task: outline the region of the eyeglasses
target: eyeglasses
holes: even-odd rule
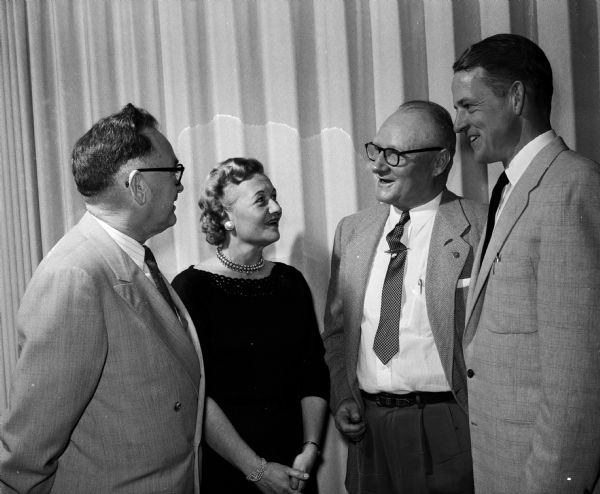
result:
[[[391,148],[382,148],[371,142],[370,142],[365,145],[367,156],[371,161],[376,161],[380,153],[383,152],[385,161],[389,166],[394,167],[398,166],[400,161],[400,157],[413,153],[418,153],[432,151],[439,151],[444,149],[444,147],[430,147],[401,151]]]
[[[146,168],[138,168],[132,171],[130,175],[128,180],[126,181],[125,186],[128,187],[131,179],[134,172],[168,172],[172,173],[175,178],[175,185],[177,186],[181,185],[181,180],[185,167],[180,163],[173,167],[168,167]]]

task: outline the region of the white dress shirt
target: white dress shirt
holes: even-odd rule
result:
[[[538,136],[523,147],[513,158],[505,170],[509,182],[504,188],[501,197],[500,203],[496,213],[495,220],[497,221],[511,193],[518,181],[527,169],[537,154],[547,145],[556,138],[556,134],[552,129]]]
[[[429,249],[434,221],[441,199],[441,194],[429,202],[410,210],[410,220],[405,226],[402,238],[402,242],[408,249],[405,267],[399,328],[399,352],[385,365],[378,359],[373,350],[373,344],[380,317],[382,290],[390,258],[386,236],[400,220],[401,212],[390,205],[390,212],[376,250],[365,294],[357,372],[359,387],[368,393],[387,392],[401,394],[414,391],[433,392],[450,390],[432,334],[426,306],[426,274]]]

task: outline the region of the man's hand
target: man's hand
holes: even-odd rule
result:
[[[360,413],[358,405],[353,399],[349,398],[341,402],[335,414],[335,422],[337,429],[345,435],[349,439],[354,442],[360,441],[365,433],[365,423]]]
[[[307,444],[299,455],[296,456],[293,465],[294,468],[307,473],[310,473],[315,464],[318,457],[318,449],[316,445],[312,444]],[[295,477],[290,477],[289,481],[291,489],[302,491],[306,482]]]
[[[261,492],[268,494],[297,494],[298,490],[291,487],[292,478],[297,481],[307,481],[309,474],[298,469],[288,467],[278,463],[268,462],[262,479],[256,483]]]

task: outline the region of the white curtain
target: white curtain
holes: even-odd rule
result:
[[[453,61],[468,45],[496,32],[514,32],[536,40],[547,53],[554,70],[553,125],[571,147],[594,159],[600,160],[599,3],[595,0],[205,0],[4,0],[0,5],[0,168],[2,175],[0,190],[0,340],[2,360],[0,367],[0,409],[6,405],[10,375],[17,359],[16,312],[25,287],[41,258],[85,210],[72,181],[69,158],[73,143],[93,122],[131,102],[154,113],[186,169],[183,179],[185,189],[177,204],[178,224],[151,241],[161,267],[168,277],[212,254],[198,228],[197,198],[207,172],[216,162],[234,156],[252,156],[262,161],[277,190],[284,211],[281,240],[268,251],[268,257],[298,266],[310,283],[319,317],[323,312],[334,229],[341,218],[373,203],[373,185],[362,150],[386,117],[403,101],[417,98],[434,100],[453,112],[450,85]],[[474,164],[465,141],[461,143],[448,186],[457,193],[487,202],[489,188],[498,173],[498,164],[485,167]],[[319,479],[324,492],[341,492],[345,448],[331,426]]]

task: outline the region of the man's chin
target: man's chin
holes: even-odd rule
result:
[[[177,220],[177,218],[175,214],[173,212],[169,217],[167,221],[166,221],[162,230],[163,231],[167,230],[167,229],[172,227],[176,224]]]
[[[378,187],[377,186],[375,193],[375,197],[378,202],[383,202],[385,194],[382,193]]]
[[[393,184],[389,183],[379,184],[378,182],[375,192],[375,196],[376,200],[382,203],[391,204],[394,202],[395,196],[393,188]]]
[[[475,149],[471,148],[473,149],[473,158],[476,163],[484,165],[496,162],[499,159],[497,159],[486,152],[486,150],[481,148]]]

